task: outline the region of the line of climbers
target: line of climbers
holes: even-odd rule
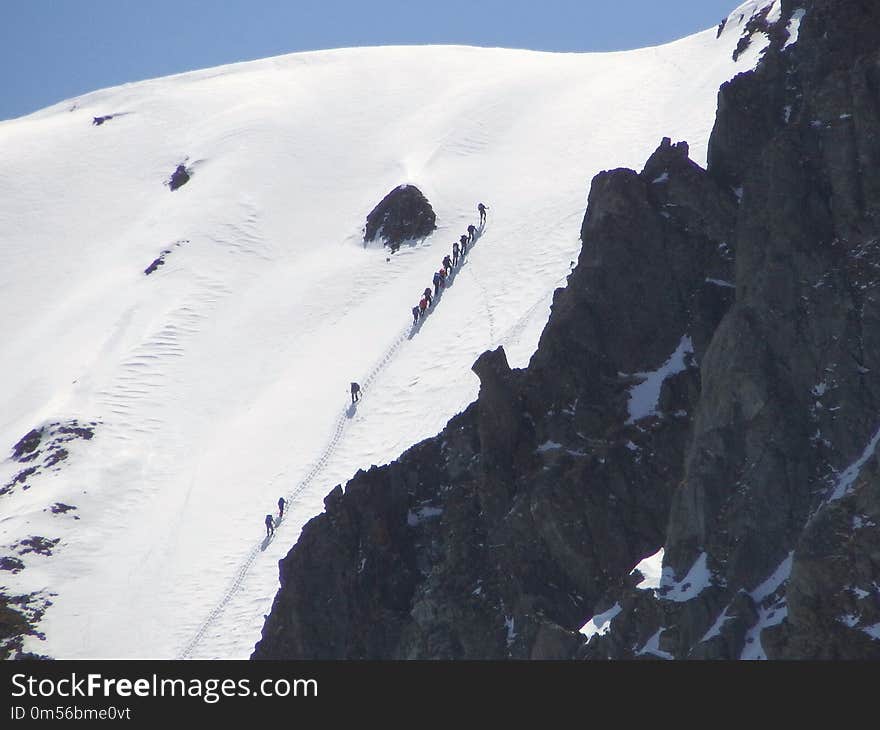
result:
[[[455,269],[467,254],[468,248],[482,232],[486,219],[486,211],[489,207],[479,202],[477,208],[479,215],[480,229],[470,223],[467,227],[467,234],[462,234],[459,240],[453,244],[451,257],[447,254],[442,261],[442,267],[434,275],[433,279],[434,291],[432,295],[430,286],[426,288],[418,305],[412,308],[412,312],[414,320],[414,326],[428,315],[428,310],[439,296],[446,283],[454,274]],[[274,535],[275,528],[282,520],[286,500],[282,497],[278,499],[279,515],[276,521],[270,513],[265,516],[265,524],[267,532],[267,538]],[[350,385],[352,405],[360,399],[361,393],[361,386],[353,381]]]
[[[278,499],[279,517],[278,515],[277,522],[270,513],[265,516],[265,522],[267,533],[267,538],[274,535],[275,527],[282,521],[284,509],[286,502],[283,496]]]
[[[459,264],[463,262],[469,247],[476,240],[478,233],[482,232],[485,223],[487,206],[480,202],[477,207],[480,218],[480,228],[478,229],[472,224],[467,225],[467,234],[462,234],[458,242],[453,243],[451,258],[449,254],[443,257],[441,269],[434,273],[432,282],[434,287],[433,295],[430,286],[425,289],[418,304],[412,308],[413,322],[414,327],[425,318],[447,284],[454,277],[455,269]]]

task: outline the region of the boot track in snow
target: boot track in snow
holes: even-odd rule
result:
[[[207,616],[194,635],[178,655],[178,659],[189,659],[201,642],[207,632],[238,592],[244,580],[257,558],[274,536],[273,533],[254,545],[239,567],[220,600]],[[285,497],[288,508],[296,497],[309,487],[319,474],[325,469],[341,441],[356,404],[352,403],[341,411],[334,424],[331,436],[322,450],[321,454],[307,473]],[[365,393],[380,374],[391,361],[404,343],[411,339],[414,332],[414,325],[408,324],[400,331],[395,339],[361,383],[361,392]],[[494,327],[486,289],[478,282],[489,314],[490,328],[490,337],[494,337]],[[538,305],[547,298],[544,297],[525,314],[530,317]],[[482,227],[470,250],[475,246],[482,234]],[[524,322],[517,322],[513,329],[524,326]],[[282,526],[279,521],[276,530]]]

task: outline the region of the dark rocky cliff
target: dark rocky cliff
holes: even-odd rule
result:
[[[665,139],[640,173],[620,169],[594,178],[582,229],[583,251],[566,287],[556,292],[551,317],[527,370],[510,370],[502,348],[482,355],[473,366],[481,382],[479,399],[435,437],[415,446],[390,465],[356,474],[344,491],[337,486],[280,566],[281,586],[253,658],[599,658],[880,657],[880,469],[873,453],[880,437],[880,311],[876,292],[880,274],[880,5],[856,0],[783,0],[783,17],[769,35],[773,43],[756,71],[739,76],[721,89],[707,173],[688,159],[686,145]],[[639,589],[633,566],[662,547],[664,576],[656,588]],[[577,631],[590,617],[614,605],[618,608],[606,632],[587,640]],[[789,19],[804,10],[798,43],[785,47]]]

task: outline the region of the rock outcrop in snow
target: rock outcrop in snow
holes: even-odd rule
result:
[[[414,185],[406,184],[397,187],[386,195],[367,217],[364,233],[364,244],[380,239],[395,252],[403,242],[425,238],[436,229],[436,215],[430,203],[420,190]]]
[[[51,605],[51,601],[36,594],[18,595],[10,595],[0,592],[0,659],[46,659],[47,657],[23,651],[24,638],[28,636],[43,637],[37,627],[47,607]],[[6,570],[17,572],[23,564],[15,558],[0,558],[0,571]]]
[[[175,191],[189,181],[191,176],[190,171],[186,168],[184,164],[179,164],[167,183],[171,191]]]
[[[78,439],[92,440],[97,422],[83,424],[75,419],[64,423],[54,423],[33,429],[23,436],[12,448],[11,460],[24,465],[8,483],[0,488],[0,496],[10,493],[19,485],[25,490],[29,488],[28,479],[50,469],[59,469],[56,465],[65,460],[69,454],[65,444]]]
[[[686,146],[665,140],[641,173],[616,169],[594,178],[582,230],[583,250],[566,289],[556,292],[551,317],[527,370],[511,370],[501,349],[483,355],[474,366],[482,381],[479,399],[444,429],[388,466],[358,473],[344,491],[337,486],[281,565],[281,585],[254,658],[875,658],[880,657],[880,470],[874,453],[880,437],[880,164],[880,7],[852,0],[780,0],[776,24],[787,29],[799,20],[797,39],[768,27],[769,47],[758,69],[722,86],[707,173],[688,160]],[[631,417],[631,391],[653,375],[661,379],[659,396],[648,416]],[[632,566],[664,547],[660,585],[645,586]],[[577,630],[599,614],[610,617],[587,641]],[[693,351],[676,367],[665,368],[687,337]]]

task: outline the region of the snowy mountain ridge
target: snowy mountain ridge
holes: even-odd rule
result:
[[[758,36],[735,62],[731,58],[748,19],[732,14],[719,35],[715,28],[661,47],[611,54],[557,54],[461,47],[370,48],[296,54],[106,89],[0,125],[0,140],[4,381],[0,441],[12,455],[0,464],[4,595],[22,597],[41,635],[26,636],[23,650],[58,657],[244,657],[250,653],[277,587],[277,563],[332,487],[372,464],[383,464],[440,428],[476,398],[478,382],[470,367],[480,353],[503,343],[512,366],[525,365],[547,319],[552,291],[563,282],[580,247],[577,232],[591,175],[609,166],[640,165],[664,135],[688,140],[693,158],[704,163],[720,83],[754,65],[766,43]],[[387,191],[408,181],[419,186],[438,213],[438,231],[393,255],[361,241],[364,219]],[[478,200],[490,205],[488,224],[437,310],[411,338],[409,310],[453,243],[475,217]],[[283,494],[293,500],[273,540],[262,540],[262,518]],[[166,183],[179,164],[190,172],[186,184],[171,192]],[[48,437],[87,424],[93,434],[56,442]],[[348,409],[350,380],[364,384],[364,401]]]
[[[694,162],[688,144],[665,138],[641,167],[604,170],[593,178],[581,229],[582,248],[565,286],[554,293],[550,315],[527,367],[511,369],[504,346],[484,352],[472,366],[480,381],[479,397],[434,437],[420,442],[386,465],[362,471],[331,493],[280,564],[281,583],[252,659],[314,659],[875,659],[880,657],[880,462],[878,458],[880,235],[880,6],[855,0],[781,0],[780,4],[755,5],[733,52],[740,59],[759,34],[771,41],[757,67],[721,85],[705,169]]]

